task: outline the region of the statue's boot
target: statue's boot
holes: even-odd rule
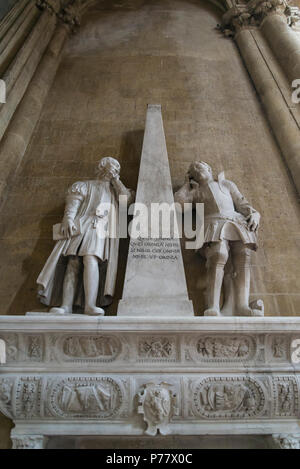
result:
[[[230,255],[229,258],[225,266],[224,271],[223,288],[224,296],[224,300],[223,305],[221,309],[221,316],[232,316],[235,309],[235,301],[234,286],[233,279],[234,275],[232,263]]]
[[[207,283],[207,308],[204,312],[204,316],[221,316],[219,304],[220,299],[220,295],[224,273],[224,266],[213,263],[210,263],[208,268]]]
[[[204,311],[204,316],[221,316],[220,311],[219,309],[215,308],[209,308]]]
[[[79,260],[78,256],[69,256],[63,284],[62,305],[59,307],[54,307],[50,309],[49,313],[63,315],[72,314],[72,308],[74,300],[77,282],[79,269]]]
[[[84,269],[84,279],[85,301],[85,306],[84,313],[93,316],[97,316],[104,315],[105,311],[101,308],[96,306],[99,284],[99,273],[98,260],[95,256],[91,255],[87,255],[83,257]]]
[[[242,307],[237,307],[237,311],[239,313],[235,315],[239,316],[264,316],[264,315],[263,311],[255,309],[253,309],[248,306],[240,306]]]
[[[72,314],[72,308],[67,306],[62,306],[60,307],[54,307],[49,310],[49,313],[56,314],[65,315]]]
[[[207,308],[204,312],[204,316],[221,316],[220,309],[220,297],[222,285],[224,274],[224,268],[228,259],[228,248],[226,242],[217,242],[206,248],[205,254],[207,260],[206,264],[207,270],[207,285],[206,290]]]
[[[235,267],[236,275],[234,279],[235,293],[236,303],[236,307],[235,316],[264,316],[264,311],[256,309],[252,309],[249,305],[250,281],[251,272],[250,269],[250,256],[251,252],[249,248],[244,247],[240,244],[236,253],[236,258]]]
[[[102,308],[94,306],[90,306],[92,307],[86,307],[84,311],[85,314],[93,316],[98,316],[102,315],[102,317],[105,313],[105,312]]]

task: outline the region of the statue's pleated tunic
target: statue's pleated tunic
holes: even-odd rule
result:
[[[63,252],[64,255],[80,255],[78,256],[92,255],[96,256],[103,261],[108,260],[109,256],[109,239],[104,235],[109,232],[108,227],[110,219],[110,209],[112,202],[112,195],[111,186],[109,181],[89,181],[87,182],[77,182],[70,188],[67,200],[67,210],[69,203],[76,200],[80,201],[80,208],[76,218],[80,220],[82,230],[81,234],[70,239]]]
[[[204,203],[205,209],[205,220],[204,243],[217,242],[222,240],[235,241],[240,241],[253,249],[257,249],[257,236],[256,232],[249,230],[247,219],[250,215],[256,211],[239,191],[236,185],[231,181],[219,177],[219,181],[212,181],[198,189],[195,194],[195,201]]]
[[[78,255],[78,256],[93,255],[99,259],[99,269],[104,262],[105,272],[99,279],[105,278],[105,284],[101,295],[102,299],[97,300],[99,305],[105,305],[110,303],[114,292],[117,269],[119,241],[117,237],[117,204],[116,195],[109,181],[103,180],[80,181],[72,185],[68,191],[67,201],[65,210],[64,219],[68,218],[74,221],[75,225],[81,226],[81,233],[70,238],[57,241],[54,248],[37,280],[39,287],[38,294],[42,303],[47,305],[60,304],[62,279],[65,271],[67,256]],[[82,299],[76,302],[82,305]]]

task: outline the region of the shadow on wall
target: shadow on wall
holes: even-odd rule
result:
[[[120,149],[119,160],[121,164],[121,178],[125,185],[136,190],[143,142],[144,130],[136,130],[136,131],[125,132]],[[117,278],[114,301],[106,310],[107,315],[116,315],[117,313],[118,302],[122,297],[128,253],[129,245],[129,239],[120,239],[119,257]],[[130,222],[131,217],[127,220]]]
[[[113,436],[89,437],[50,437],[46,449],[135,449],[275,449],[275,445],[270,435],[212,435],[178,436],[174,435],[164,436],[158,435],[154,437],[144,436],[123,436],[119,437]]]
[[[21,267],[25,280],[15,296],[11,304],[7,314],[12,315],[22,315],[29,311],[48,311],[48,308],[40,303],[37,297],[37,289],[36,280],[55,243],[51,239],[52,225],[61,222],[65,206],[61,205],[53,210],[49,211],[41,220],[39,224],[39,232],[43,235],[39,237],[34,249],[30,254],[23,262]],[[121,178],[125,185],[136,190],[138,177],[139,165],[142,148],[144,130],[126,132],[123,137],[119,155],[109,155],[117,157],[121,164]],[[113,304],[106,309],[107,315],[115,315],[117,311],[118,301],[122,296],[123,287],[127,260],[129,241],[128,239],[121,239],[120,244],[118,272],[116,286],[115,296]],[[81,175],[86,179],[89,175]]]

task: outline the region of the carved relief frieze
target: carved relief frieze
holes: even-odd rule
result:
[[[38,435],[19,435],[17,436],[13,436],[11,437],[13,445],[12,444],[12,449],[43,449],[45,445],[46,439],[44,436]]]
[[[276,416],[285,417],[289,417],[296,416],[298,412],[298,389],[297,382],[295,378],[291,376],[278,376],[273,378],[274,400],[274,405],[275,407],[274,412]]]
[[[58,360],[57,355],[59,352],[59,348],[58,341],[60,337],[58,334],[48,334],[46,340],[46,352],[45,356],[46,360],[51,362],[56,361]]]
[[[246,335],[231,335],[227,336],[221,335],[211,335],[194,336],[190,342],[190,350],[193,357],[196,361],[207,362],[240,362],[252,360],[255,356],[257,347],[256,344],[257,340],[253,337]]]
[[[284,334],[271,334],[266,336],[266,359],[267,363],[271,363],[275,365],[283,363],[290,363],[290,344],[291,336]]]
[[[24,377],[18,378],[16,383],[15,398],[15,404],[16,414],[17,418],[29,419],[38,417],[40,415],[41,395],[41,378],[36,376]]]
[[[280,336],[273,336],[271,340],[271,347],[272,355],[274,359],[281,359],[285,360],[288,359],[288,340],[286,336],[278,335]]]
[[[13,379],[7,378],[0,378],[0,409],[3,413],[5,415],[12,419],[13,412],[12,408],[13,390]]]
[[[44,357],[44,336],[40,335],[29,335],[25,337],[26,343],[26,360],[39,362],[43,361]]]
[[[121,351],[121,343],[118,337],[106,335],[77,335],[73,334],[73,335],[64,336],[58,343],[61,358],[65,361],[79,361],[77,360],[107,362],[115,360]]]
[[[226,377],[222,378],[216,377],[209,377],[195,383],[193,387],[193,401],[192,406],[194,415],[210,419],[221,419],[225,418],[236,419],[254,418],[263,413],[266,402],[266,397],[262,386],[259,381],[249,377]]]
[[[14,333],[0,333],[0,339],[4,340],[6,348],[6,362],[8,363],[16,361],[18,358],[18,335]]]
[[[122,363],[126,361],[149,364],[164,362],[175,363],[179,366],[188,362],[193,366],[200,363],[206,366],[210,365],[216,367],[223,363],[234,364],[241,364],[248,363],[254,366],[265,363],[284,364],[294,363],[290,354],[296,350],[291,349],[293,336],[289,334],[247,334],[193,333],[181,335],[177,334],[159,334],[143,335],[127,333],[116,333],[112,334],[100,333],[86,333],[74,332],[68,334],[64,333],[60,334],[32,334],[24,333],[15,334],[1,333],[0,338],[4,340],[6,345],[6,365],[13,364],[18,361],[27,365],[43,363],[76,363],[84,365],[86,363],[106,363],[111,362]]]
[[[120,385],[116,380],[109,377],[98,377],[94,378],[82,377],[70,377],[63,380],[60,380],[53,383],[49,392],[48,407],[53,416],[64,418],[95,418],[100,419],[111,418],[118,415],[124,400],[124,395]]]
[[[144,336],[137,339],[137,349],[138,359],[144,361],[177,361],[178,357],[178,344],[176,338],[173,336]]]

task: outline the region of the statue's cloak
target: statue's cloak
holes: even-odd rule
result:
[[[41,302],[46,305],[57,306],[61,306],[64,277],[71,246],[74,245],[74,237],[69,239],[65,239],[57,241],[52,252],[46,262],[37,280],[38,288],[38,296]],[[118,206],[115,193],[111,189],[110,194],[111,209],[108,214],[108,232],[110,235],[105,242],[106,260],[99,263],[100,282],[97,301],[97,306],[106,306],[111,304],[115,288],[118,260],[119,240],[117,235],[118,219]],[[85,224],[88,214],[95,189],[94,181],[87,181],[83,183],[77,183],[72,186],[74,193],[74,186],[79,195],[79,189],[82,191],[80,184],[86,188],[86,196],[83,201],[76,217],[74,221],[76,222],[80,219]],[[82,277],[83,269],[81,265],[77,286],[74,304],[81,307],[84,307],[84,293]],[[79,256],[80,261],[82,265],[82,257]],[[114,237],[110,236],[114,232]]]

